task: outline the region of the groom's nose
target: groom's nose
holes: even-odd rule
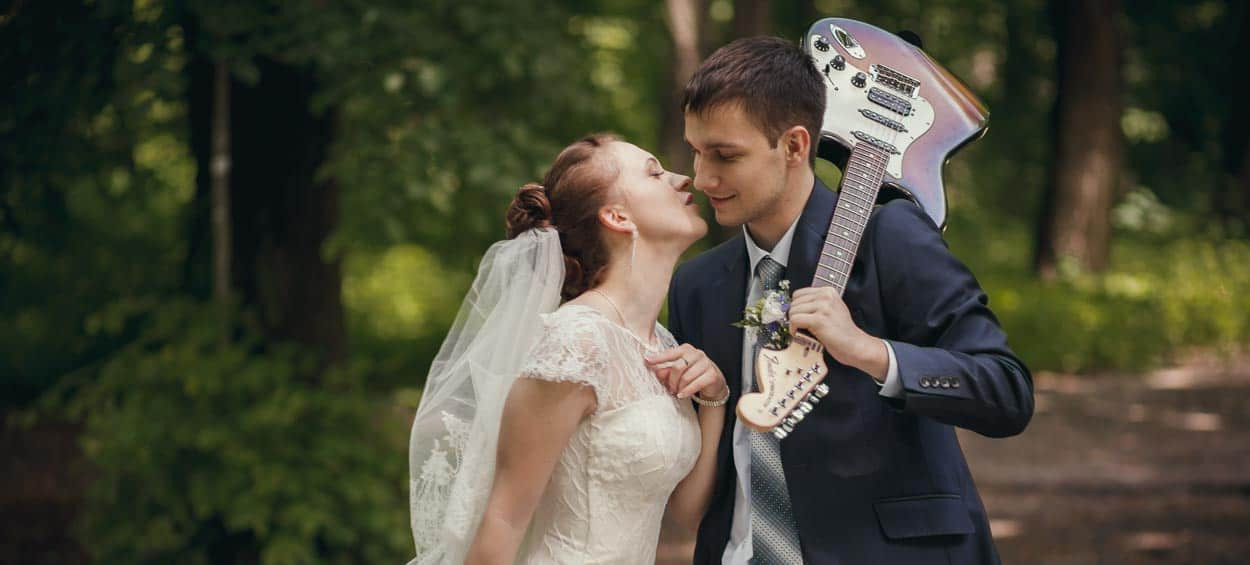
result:
[[[710,175],[696,167],[692,185],[694,189],[702,192],[706,192],[710,189],[714,189],[717,183],[716,178]]]

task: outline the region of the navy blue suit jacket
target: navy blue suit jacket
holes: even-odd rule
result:
[[[985,512],[954,432],[955,425],[992,437],[1012,436],[1023,431],[1033,412],[1032,376],[1011,350],[981,288],[969,270],[949,252],[938,228],[915,203],[896,199],[874,211],[864,235],[843,297],[857,325],[872,335],[891,341],[905,397],[896,401],[879,396],[879,387],[868,375],[827,358],[829,394],[780,446],[786,478],[807,564],[977,564],[998,562]],[[721,368],[731,389],[730,409],[741,396],[743,330],[730,325],[741,317],[747,291],[748,259],[742,234],[683,264],[675,274],[669,295],[669,328],[677,339],[704,350]],[[730,534],[736,479],[731,446],[735,412],[729,410],[720,443],[714,497],[699,529],[695,563],[719,563]],[[796,227],[786,274],[795,289],[810,286],[837,197],[818,180]]]

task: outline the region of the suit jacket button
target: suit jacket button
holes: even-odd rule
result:
[[[952,379],[951,386],[953,388],[959,388],[960,386],[960,381],[957,379]]]
[[[951,386],[952,380],[949,378],[943,377],[941,380],[940,386],[943,388],[950,388]]]
[[[927,377],[920,379],[919,383],[922,388],[926,388],[930,387],[931,383],[930,379]]]

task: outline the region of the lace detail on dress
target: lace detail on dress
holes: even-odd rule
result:
[[[592,387],[596,394],[599,411],[614,409],[647,397],[668,394],[653,374],[643,365],[642,356],[648,349],[635,336],[594,309],[580,305],[565,305],[556,311],[542,316],[545,333],[532,351],[520,374],[524,377],[550,381],[579,383]],[[662,350],[676,345],[672,335],[657,322],[655,329],[658,349]]]
[[[603,377],[608,370],[607,357],[607,344],[602,334],[596,328],[595,320],[576,310],[570,311],[567,306],[550,314],[542,315],[545,333],[528,356],[528,360],[521,370],[520,376],[549,381],[578,383],[593,387],[601,405],[606,399],[606,392],[603,388]]]
[[[698,423],[690,401],[672,398],[642,361],[646,346],[626,330],[590,307],[567,305],[544,318],[545,333],[533,350],[522,376],[547,380],[583,383],[596,389],[599,409],[582,423],[565,448],[540,501],[515,563],[530,564],[653,564],[663,512],[674,487],[692,468],[700,450]],[[658,323],[655,329],[659,349],[675,346],[672,336]]]

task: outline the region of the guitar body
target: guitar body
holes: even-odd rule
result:
[[[827,81],[827,105],[822,127],[821,142],[835,143],[849,150],[837,202],[811,286],[832,286],[840,296],[844,292],[862,236],[882,185],[894,186],[919,204],[939,228],[946,224],[946,199],[940,170],[952,153],[985,133],[989,112],[966,86],[924,52],[898,36],[862,22],[839,18],[827,18],[814,23],[801,43]],[[807,335],[796,334],[788,348],[779,351],[762,349],[756,358],[756,392],[743,394],[736,409],[740,421],[758,432],[771,432],[780,439],[785,439],[829,390],[823,382],[827,374],[821,343]]]
[[[863,22],[841,18],[825,18],[813,24],[803,39],[803,49],[812,56],[817,68],[826,79],[826,111],[822,129],[822,141],[836,143],[848,149],[863,142],[852,132],[877,133],[877,137],[891,143],[899,152],[890,154],[883,183],[897,188],[918,203],[940,228],[945,225],[947,208],[941,169],[951,154],[985,133],[990,112],[969,88],[923,51],[894,34]],[[874,88],[910,104],[911,113],[906,116],[868,98]],[[901,124],[906,131],[900,132],[867,117],[862,112],[865,108]],[[861,72],[865,79],[862,86],[855,79]],[[903,76],[896,78],[890,69]],[[900,89],[894,80],[904,83]]]

